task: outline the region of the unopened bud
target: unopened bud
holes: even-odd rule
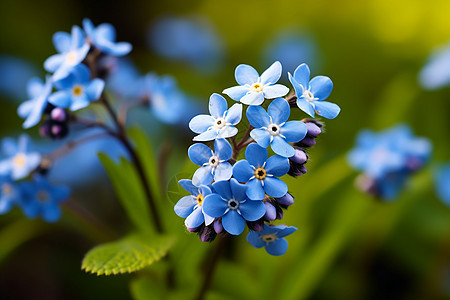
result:
[[[52,110],[50,115],[52,120],[59,122],[63,122],[67,119],[67,115],[64,109],[57,107]]]
[[[214,229],[217,234],[221,233],[223,231],[223,227],[222,223],[220,219],[216,219],[213,224]]]
[[[266,207],[266,212],[264,218],[268,221],[272,221],[276,219],[276,209],[271,203],[267,202],[264,203],[264,204]]]
[[[283,197],[279,198],[276,199],[277,202],[282,205],[289,206],[293,204],[294,203],[294,199],[292,195],[290,193],[286,193]]]
[[[315,123],[309,122],[305,123],[305,124],[307,128],[307,135],[312,137],[316,137],[322,132],[319,126],[318,127]]]
[[[293,162],[297,163],[298,164],[302,164],[306,163],[306,162],[308,158],[306,154],[303,150],[296,148],[295,147],[295,152],[294,156],[290,157],[289,159]]]

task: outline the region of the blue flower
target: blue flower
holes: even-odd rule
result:
[[[435,178],[435,186],[437,194],[441,200],[445,203],[450,206],[450,163],[447,163],[439,168],[435,173],[434,180]]]
[[[131,43],[126,42],[115,42],[116,36],[116,30],[111,24],[107,23],[101,23],[96,29],[91,20],[87,18],[83,20],[83,27],[90,41],[98,48],[103,52],[115,56],[122,56],[128,54],[132,49]]]
[[[190,229],[196,228],[205,223],[206,226],[210,225],[214,220],[214,218],[205,213],[204,206],[203,206],[205,198],[212,193],[210,188],[205,185],[195,186],[191,180],[184,179],[179,181],[179,184],[187,191],[192,194],[190,196],[186,196],[180,199],[177,203],[174,208],[176,214],[182,218],[186,218],[185,223],[186,227]]]
[[[264,223],[264,228],[260,232],[250,231],[247,237],[247,241],[255,248],[261,248],[264,246],[267,252],[272,255],[277,256],[285,254],[288,247],[288,243],[284,238],[297,230],[297,228],[285,226],[286,225],[270,226]]]
[[[48,98],[52,90],[52,80],[47,75],[45,85],[42,80],[36,77],[30,79],[27,85],[27,89],[28,95],[30,99],[22,103],[18,108],[18,115],[22,118],[27,118],[23,124],[23,128],[27,129],[34,126],[39,123],[48,103]]]
[[[193,181],[194,185],[209,184],[213,181],[227,180],[231,178],[232,174],[232,165],[227,161],[231,158],[233,150],[230,144],[224,139],[215,139],[215,151],[213,151],[206,145],[198,143],[191,146],[188,150],[188,155],[192,162],[201,166],[193,175]]]
[[[70,195],[70,190],[64,186],[54,186],[50,184],[48,180],[41,176],[37,176],[30,182],[24,182],[22,185],[22,196],[20,204],[25,215],[29,218],[34,218],[41,216],[47,222],[55,222],[60,219],[61,215],[60,203],[68,199]]]
[[[54,72],[53,77],[54,80],[58,80],[68,75],[71,69],[82,62],[86,56],[91,46],[86,42],[84,33],[82,31],[78,26],[73,26],[72,29],[71,35],[65,32],[56,32],[53,36],[53,42],[56,49],[59,53],[51,56],[44,62],[44,68],[49,72]]]
[[[7,157],[0,161],[0,174],[5,175],[10,174],[13,180],[18,180],[28,176],[30,173],[38,167],[41,161],[41,155],[36,152],[29,152],[29,137],[24,134],[19,137],[18,144],[13,139],[9,138],[4,138],[2,141],[2,149],[3,155]]]
[[[338,105],[323,100],[329,96],[333,87],[332,81],[327,76],[316,76],[310,82],[310,70],[307,64],[302,64],[295,69],[293,77],[289,72],[289,79],[293,86],[297,97],[297,104],[299,108],[312,117],[314,117],[316,112],[319,115],[328,119],[334,119],[339,114],[340,110]]]
[[[0,214],[4,214],[9,212],[13,205],[17,204],[17,202],[20,198],[20,190],[17,184],[13,181],[9,175],[0,175]]]
[[[245,154],[247,160],[238,161],[233,168],[233,176],[240,182],[246,182],[247,190],[247,196],[252,200],[262,200],[266,194],[272,197],[279,198],[285,195],[288,190],[286,183],[276,177],[284,176],[288,171],[290,167],[288,158],[277,155],[271,156],[268,160],[268,151],[256,144],[250,144],[247,148]]]
[[[261,147],[266,148],[270,145],[272,149],[275,153],[284,157],[292,157],[295,153],[295,149],[288,143],[293,143],[298,142],[306,136],[307,130],[305,123],[298,121],[291,121],[287,122],[290,114],[290,107],[287,101],[282,98],[277,98],[269,105],[267,113],[261,106],[250,106],[247,110],[247,117],[250,123],[255,129],[252,130],[250,135]]]
[[[75,111],[87,107],[91,102],[99,99],[103,91],[105,83],[102,79],[96,78],[90,81],[90,70],[83,64],[79,64],[72,69],[68,76],[54,83],[55,87],[60,91],[58,91],[49,96],[49,102],[57,107],[66,108],[70,108],[70,110]]]
[[[227,111],[227,101],[220,95],[215,93],[211,95],[209,103],[209,110],[211,115],[200,115],[196,116],[190,121],[189,126],[192,131],[199,134],[192,140],[197,141],[206,141],[213,140],[217,138],[226,138],[231,137],[237,134],[238,129],[233,126],[239,123],[242,117],[242,104],[235,104]]]
[[[420,72],[419,77],[419,81],[424,88],[431,90],[440,88],[446,86],[450,85],[450,45],[446,45],[446,46],[436,50],[429,58],[427,63]]]
[[[242,233],[245,227],[245,221],[255,221],[263,217],[266,211],[266,208],[262,201],[253,201],[249,200],[246,194],[247,190],[247,186],[239,183],[233,177],[228,181],[220,181],[213,183],[212,187],[216,193],[210,194],[204,199],[203,208],[206,214],[214,218],[222,217],[222,224],[224,229],[229,233],[233,235],[238,235]]]
[[[235,74],[235,78],[239,86],[228,88],[222,92],[234,100],[241,102],[248,105],[261,105],[264,101],[264,99],[274,99],[285,95],[290,91],[286,86],[279,84],[274,84],[280,79],[282,72],[282,67],[280,62],[276,61],[260,76],[254,68],[248,65],[242,64],[236,67]]]

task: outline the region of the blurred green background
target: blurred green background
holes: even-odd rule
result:
[[[142,72],[153,70],[160,74],[171,74],[176,78],[182,90],[199,97],[205,108],[210,94],[234,85],[234,68],[241,63],[251,64],[260,72],[270,66],[264,59],[264,52],[279,33],[287,30],[312,39],[316,50],[311,60],[312,75],[325,74],[333,80],[334,89],[329,99],[343,109],[338,119],[326,121],[326,132],[311,151],[307,174],[297,179],[285,178],[297,202],[285,214],[283,223],[300,229],[288,239],[290,248],[284,257],[271,257],[261,249],[253,249],[245,240],[245,235],[235,238],[215,273],[208,297],[212,299],[445,299],[450,297],[450,210],[435,196],[431,173],[436,164],[450,159],[450,92],[448,88],[432,91],[422,90],[417,80],[418,73],[432,50],[448,41],[450,36],[450,2],[446,0],[290,1],[143,1],[30,1],[17,0],[0,2],[0,53],[30,60],[43,75],[42,62],[55,52],[51,40],[54,31],[68,31],[85,17],[91,18],[95,24],[110,22],[116,27],[119,41],[129,41],[135,46],[130,56]],[[126,299],[136,297],[155,287],[153,269],[164,268],[164,263],[157,264],[141,274],[106,277],[85,274],[80,268],[81,257],[93,246],[112,239],[107,230],[97,232],[68,211],[59,223],[51,225],[25,219],[19,211],[0,217],[0,299]],[[346,163],[345,154],[353,145],[356,133],[362,128],[383,129],[401,122],[409,124],[418,136],[428,137],[434,145],[433,159],[429,166],[415,175],[399,199],[392,203],[382,203],[359,192],[352,183],[357,174]],[[147,47],[148,28],[163,15],[184,17],[199,16],[209,21],[224,44],[226,56],[222,67],[213,73],[200,72],[188,65],[159,57]],[[178,264],[176,293],[195,294],[204,275],[202,258],[207,256],[212,244],[202,244],[195,235],[187,234],[182,220],[172,213],[173,201],[161,199],[168,225],[179,238],[172,255]],[[111,231],[125,232],[127,225],[123,212],[106,186],[101,196],[93,187],[75,193],[78,204],[104,222]],[[15,135],[21,131],[21,121],[15,113],[18,102],[3,96],[0,111],[0,131],[2,136]],[[188,143],[177,143],[169,158],[170,166],[164,181],[172,182],[176,175],[192,173],[193,165],[185,162]],[[164,143],[153,137],[154,147],[160,150]],[[167,128],[159,135],[163,137],[174,130]],[[282,80],[287,84],[287,70],[283,70]],[[29,134],[37,136],[37,129],[32,129]]]

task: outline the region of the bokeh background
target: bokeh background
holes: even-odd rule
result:
[[[282,80],[288,87],[287,71],[291,72],[302,62],[309,63],[313,75],[325,74],[333,80],[334,88],[329,100],[340,105],[342,111],[338,118],[326,121],[326,132],[311,151],[307,174],[297,179],[286,179],[297,202],[285,215],[283,223],[300,228],[289,240],[289,250],[283,257],[273,257],[248,245],[243,235],[235,239],[215,272],[209,297],[216,299],[443,299],[450,298],[450,208],[435,196],[432,173],[438,164],[450,160],[450,90],[446,87],[431,91],[421,87],[418,77],[432,51],[448,42],[450,37],[450,1],[443,0],[292,1],[288,0],[210,1],[52,1],[0,1],[0,136],[17,136],[21,131],[21,121],[15,112],[19,102],[26,100],[25,83],[31,75],[44,76],[42,61],[55,52],[51,40],[54,31],[67,31],[88,16],[96,24],[109,21],[117,28],[118,41],[132,42],[134,48],[129,57],[141,72],[153,71],[174,76],[181,89],[197,99],[199,106],[205,108],[210,94],[234,85],[234,68],[241,63],[251,64],[260,72],[279,59],[284,67]],[[95,164],[96,150],[88,146],[74,159],[87,162],[86,166],[62,165],[55,180],[68,183],[75,189],[71,205],[96,220],[102,220],[101,230],[67,210],[59,223],[49,225],[37,220],[26,220],[19,210],[0,217],[0,299],[127,299],[153,287],[151,274],[145,279],[136,280],[134,275],[99,277],[84,273],[80,268],[81,259],[90,248],[126,232],[128,224],[100,164]],[[416,135],[429,138],[433,145],[433,159],[427,167],[414,176],[399,198],[391,203],[385,203],[365,195],[355,188],[353,182],[357,174],[347,164],[345,154],[353,147],[355,136],[362,128],[380,130],[403,122],[411,126]],[[186,233],[181,218],[169,213],[174,199],[161,199],[161,206],[168,208],[166,218],[179,237],[173,256],[179,261],[178,289],[187,293],[197,288],[203,273],[202,257],[208,255],[211,246]],[[133,115],[150,135],[156,151],[163,152],[172,144],[166,174],[160,174],[167,186],[192,166],[185,162],[189,138],[179,139],[184,129],[166,126],[151,116]],[[36,128],[28,132],[44,150],[54,145],[40,139]],[[80,182],[77,178],[94,169],[96,176]],[[105,140],[105,148],[120,147]]]

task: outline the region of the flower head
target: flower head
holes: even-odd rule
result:
[[[245,227],[245,221],[255,221],[264,216],[266,209],[262,201],[253,201],[249,200],[246,193],[248,186],[238,183],[236,179],[232,178],[230,180],[214,182],[212,186],[215,192],[215,193],[208,195],[204,200],[203,208],[206,214],[216,218],[222,217],[222,224],[224,229],[229,233],[233,235],[238,235],[242,233]]]
[[[18,115],[21,117],[26,119],[22,127],[26,129],[34,126],[40,122],[42,115],[48,104],[48,97],[52,90],[52,80],[47,76],[45,84],[38,78],[34,78],[30,79],[27,85],[27,89],[28,95],[30,99],[22,103],[18,108]]]
[[[310,70],[307,64],[302,64],[295,69],[293,77],[289,72],[289,79],[293,86],[297,97],[297,104],[299,108],[312,117],[314,117],[316,112],[319,115],[328,119],[334,119],[339,114],[340,110],[339,106],[331,102],[323,101],[325,99],[330,95],[333,85],[332,81],[327,76],[317,76],[310,80]]]
[[[256,248],[260,248],[264,247],[267,252],[272,255],[277,256],[285,254],[288,247],[288,243],[284,238],[297,230],[297,228],[285,226],[286,225],[270,226],[265,223],[263,228],[260,232],[250,231],[247,236],[247,240],[250,244]]]
[[[227,138],[236,135],[239,130],[233,126],[239,123],[242,117],[242,104],[234,104],[231,108],[227,110],[227,103],[224,97],[215,93],[211,95],[209,103],[209,110],[211,115],[200,115],[196,116],[190,121],[189,126],[192,131],[199,134],[192,140],[197,141],[206,141],[213,140],[217,138]]]
[[[36,152],[29,152],[29,137],[24,134],[19,137],[18,144],[12,139],[8,138],[2,139],[2,151],[6,158],[0,161],[0,174],[5,175],[10,175],[13,180],[18,180],[24,178],[30,174],[34,170],[38,167],[41,161],[41,155]]]
[[[70,110],[75,111],[87,107],[91,102],[99,99],[103,91],[105,83],[102,79],[96,78],[90,81],[90,70],[83,64],[79,64],[73,68],[69,75],[63,79],[55,82],[55,86],[59,91],[56,92],[49,96],[49,102],[57,107],[66,108],[70,108]]]
[[[235,71],[235,77],[239,86],[237,86],[225,89],[223,92],[234,100],[241,102],[248,105],[261,105],[264,101],[264,99],[272,99],[286,95],[290,91],[287,87],[280,84],[274,84],[280,79],[282,72],[282,67],[280,62],[276,61],[265,71],[259,76],[258,72],[252,67],[248,65],[242,64],[238,66]]]
[[[246,192],[248,197],[252,200],[262,200],[266,194],[272,197],[279,198],[285,195],[288,190],[286,183],[276,177],[284,176],[290,169],[289,159],[278,155],[275,155],[268,158],[268,151],[256,144],[250,144],[245,151],[246,160],[237,161],[233,168],[233,176],[240,182],[244,182],[248,188]]]
[[[13,181],[9,175],[0,175],[0,214],[4,214],[10,211],[13,205],[17,204],[18,200],[20,199],[20,193],[19,186]]]
[[[231,158],[233,150],[230,144],[224,139],[216,139],[214,152],[206,145],[199,143],[192,145],[188,150],[189,159],[196,164],[202,166],[193,174],[193,181],[194,185],[205,184],[209,184],[213,181],[227,180],[231,178],[232,174],[232,165],[227,161]]]
[[[53,72],[53,80],[58,80],[63,78],[68,75],[71,69],[82,62],[86,56],[91,46],[86,42],[84,33],[79,26],[73,26],[71,34],[64,32],[56,32],[53,36],[53,42],[56,49],[59,53],[51,56],[44,62],[44,68],[49,72]]]
[[[83,27],[90,41],[98,48],[103,52],[115,56],[122,56],[128,54],[132,49],[131,43],[126,42],[115,42],[116,36],[116,30],[111,24],[107,23],[103,23],[95,27],[90,19],[83,19]]]
[[[251,125],[256,128],[251,131],[251,136],[261,147],[266,148],[270,145],[272,149],[275,153],[284,157],[292,157],[295,153],[294,148],[288,143],[293,143],[298,142],[306,136],[307,130],[305,123],[298,121],[287,121],[290,114],[290,107],[287,101],[282,98],[277,98],[269,105],[267,113],[261,106],[250,106],[247,110],[247,117]]]
[[[176,214],[181,217],[186,219],[185,224],[188,229],[193,229],[198,227],[204,223],[208,226],[214,221],[214,218],[206,214],[203,206],[205,198],[212,193],[210,188],[205,185],[195,186],[191,180],[184,179],[179,181],[179,184],[187,191],[192,194],[190,196],[186,196],[180,199],[177,203],[174,208]]]

